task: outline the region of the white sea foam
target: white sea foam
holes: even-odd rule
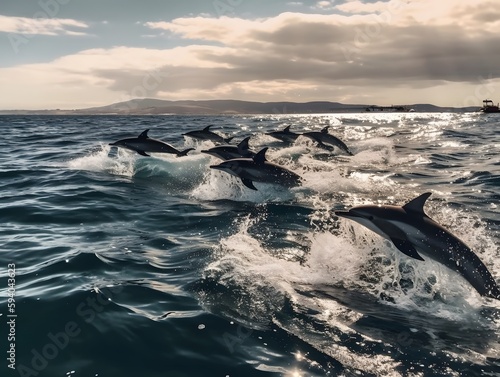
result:
[[[315,335],[303,329],[309,325],[296,318],[279,315],[289,303],[296,313],[315,312],[315,321],[322,321],[333,332],[326,338],[333,339],[340,334],[356,333],[368,342],[384,341],[386,335],[375,330],[358,325],[358,321],[368,314],[397,321],[403,315],[414,333],[427,332],[429,337],[440,343],[441,326],[457,326],[463,329],[474,323],[486,332],[500,330],[500,324],[480,315],[485,302],[470,285],[455,272],[428,258],[424,262],[411,259],[400,253],[392,244],[358,224],[345,220],[331,227],[331,231],[311,230],[308,234],[308,250],[298,262],[296,255],[303,253],[303,249],[281,251],[265,246],[250,229],[262,219],[248,217],[240,221],[236,232],[222,241],[214,256],[214,261],[205,268],[204,275],[236,293],[237,301],[229,303],[240,319],[247,319],[256,324],[264,324],[271,321],[328,354],[352,368],[379,375],[381,370],[386,370],[388,376],[398,363],[387,355],[375,359],[347,347],[325,344],[325,333]],[[434,204],[428,212],[437,220],[459,234],[467,234],[461,238],[474,249],[497,277],[499,271],[493,267],[499,252],[491,242],[486,225],[476,218],[438,204],[440,213]],[[498,341],[484,340],[495,345],[488,354],[493,357],[498,357]],[[319,210],[326,203],[318,199],[313,205]],[[356,362],[364,359],[372,361],[362,363]],[[449,336],[459,337],[459,331]],[[468,231],[472,226],[476,232]]]
[[[145,179],[174,188],[187,188],[194,187],[202,181],[208,166],[209,159],[206,155],[199,153],[189,154],[183,157],[177,157],[171,154],[166,154],[152,153],[150,158],[140,156],[134,152],[120,148],[113,149],[107,145],[100,145],[85,155],[66,162],[69,169],[99,172],[122,177]],[[198,149],[203,147],[198,145]]]
[[[106,172],[110,174],[128,177],[132,177],[133,175],[136,158],[135,154],[125,150],[118,148],[115,157],[110,156],[111,148],[109,145],[101,144],[96,149],[81,157],[68,161],[68,168],[76,170],[84,170],[98,172]]]

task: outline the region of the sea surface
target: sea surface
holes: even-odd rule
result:
[[[500,376],[500,301],[481,297],[460,275],[431,260],[411,260],[382,238],[358,224],[336,217],[333,211],[369,203],[401,205],[424,192],[433,192],[424,209],[430,216],[470,246],[500,283],[500,116],[473,113],[362,113],[358,114],[229,116],[1,116],[0,193],[0,315],[1,376],[88,376],[111,377],[196,376],[225,377],[262,376]],[[256,182],[257,192],[247,188],[229,174],[208,168],[219,160],[199,152],[214,145],[185,138],[182,133],[207,126],[238,141],[249,135],[253,151],[269,146],[268,159],[303,176],[303,185],[291,189]],[[330,126],[330,133],[342,139],[354,153],[354,157],[319,149],[303,136],[289,146],[264,134],[287,126],[299,133]],[[146,158],[130,151],[108,146],[111,142],[138,135],[147,128],[150,136],[182,148],[195,147],[186,157],[158,154]]]

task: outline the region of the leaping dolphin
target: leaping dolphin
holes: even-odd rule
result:
[[[182,134],[182,135],[201,140],[210,140],[216,143],[221,143],[225,142],[228,143],[234,138],[232,137],[224,138],[221,136],[209,130],[212,125],[209,125],[202,130],[198,130],[192,131]]]
[[[226,145],[214,147],[207,150],[203,150],[200,152],[205,153],[224,160],[229,160],[237,158],[250,158],[257,154],[249,149],[249,141],[250,137],[247,137],[240,142],[237,146],[231,145]]]
[[[491,298],[500,299],[500,290],[492,275],[476,254],[459,239],[425,214],[423,207],[431,193],[424,193],[402,206],[389,206],[365,205],[351,208],[348,212],[339,211],[335,212],[337,216],[351,219],[361,224],[385,238],[390,240],[402,253],[415,259],[424,260],[420,254],[435,260],[452,270],[461,274],[477,291],[480,295]]]
[[[145,156],[150,156],[145,152],[156,153],[167,153],[174,154],[178,157],[182,156],[186,156],[188,152],[195,148],[189,148],[183,151],[178,150],[172,146],[162,141],[148,137],[149,128],[143,132],[136,138],[132,138],[124,139],[108,144],[114,146],[125,148],[130,150],[135,151],[139,154]]]
[[[210,168],[224,171],[241,179],[242,183],[247,187],[253,190],[257,190],[253,184],[254,181],[267,183],[278,184],[288,187],[298,186],[301,182],[301,177],[295,173],[285,168],[273,163],[267,161],[265,154],[268,148],[266,146],[252,158],[239,158],[226,161],[218,165],[211,165]]]
[[[319,132],[316,131],[303,133],[302,135],[311,139],[317,142],[320,147],[327,149],[331,146],[337,147],[347,154],[351,156],[354,154],[350,150],[345,143],[336,137],[328,133],[329,126],[326,126]]]
[[[289,125],[281,131],[274,131],[266,133],[266,135],[267,135],[280,140],[287,143],[292,143],[301,135],[290,131],[290,125]]]

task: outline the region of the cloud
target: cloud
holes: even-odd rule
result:
[[[10,17],[9,16],[0,15],[0,32],[28,35],[48,35],[52,36],[64,34],[69,35],[86,35],[82,32],[73,30],[74,28],[81,29],[89,28],[87,24],[83,22],[71,19],[43,18]]]
[[[369,3],[352,1],[336,6],[337,14],[323,14],[283,13],[274,17],[254,19],[230,17],[185,17],[163,22],[149,22],[143,25],[153,33],[163,33],[173,40],[182,39],[182,46],[162,49],[122,47],[86,50],[48,63],[0,69],[0,86],[14,88],[22,100],[42,95],[45,107],[58,102],[60,107],[80,107],[98,105],[138,97],[154,97],[168,99],[193,99],[230,98],[263,101],[287,100],[296,101],[325,100],[385,104],[400,103],[433,102],[443,105],[472,105],[474,101],[479,105],[484,97],[500,97],[500,50],[491,48],[500,44],[497,21],[484,14],[485,0],[473,4],[459,0],[452,5],[446,2],[437,3],[426,0],[408,3],[397,0]]]
[[[334,1],[322,0],[323,1],[318,1],[313,7],[312,5],[312,9],[323,10],[330,10],[334,8]]]
[[[474,27],[478,33],[474,33],[472,22],[463,22],[469,26],[465,29],[450,18],[450,23],[444,23],[443,17],[434,24],[414,22],[408,14],[418,10],[412,6],[411,12],[393,1],[365,4],[355,1],[344,4],[353,12],[369,11],[369,14],[348,16],[335,15],[313,15],[294,13],[285,13],[269,19],[249,20],[233,18],[214,19],[208,18],[184,18],[162,23],[151,23],[146,26],[176,33],[183,38],[218,43],[231,48],[225,51],[214,47],[207,50],[201,58],[206,62],[225,63],[229,65],[227,73],[230,78],[237,71],[241,80],[269,79],[308,80],[346,84],[346,80],[356,83],[362,80],[366,84],[382,80],[411,82],[417,80],[474,81],[482,74],[500,77],[500,70],[497,63],[500,59],[500,52],[489,47],[500,43],[500,38],[496,32],[484,30],[483,25],[476,23]],[[447,9],[447,14],[452,15],[456,10]],[[391,10],[391,15],[383,15]]]

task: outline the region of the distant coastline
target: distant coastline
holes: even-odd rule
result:
[[[165,114],[180,115],[233,115],[256,114],[301,114],[314,113],[318,114],[335,113],[353,113],[366,112],[367,108],[378,107],[372,104],[347,104],[325,101],[317,101],[301,103],[295,102],[259,102],[232,100],[196,100],[172,101],[153,99],[135,99],[106,106],[71,110],[52,109],[48,110],[0,110],[0,115],[161,115]],[[401,105],[394,106],[404,106],[412,109],[416,112],[464,112],[479,111],[480,107],[442,107],[429,104],[415,104]]]

